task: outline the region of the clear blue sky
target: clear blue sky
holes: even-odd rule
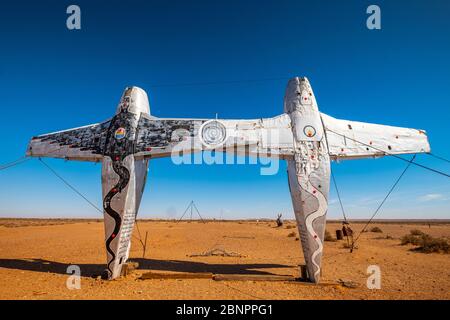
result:
[[[125,85],[138,85],[149,93],[152,114],[161,117],[214,117],[217,112],[221,118],[249,118],[270,117],[281,113],[286,80],[225,84],[164,87],[156,85],[260,79],[264,78],[306,76],[311,80],[321,111],[338,118],[427,129],[434,153],[450,158],[448,131],[450,116],[450,1],[215,1],[128,1],[7,1],[0,4],[0,78],[2,139],[0,139],[1,164],[23,156],[29,138],[34,135],[102,121],[112,116]],[[207,217],[242,218],[275,217],[276,213],[283,212],[285,217],[293,217],[284,163],[276,176],[261,176],[258,165],[174,166],[168,158],[151,161],[148,181],[140,213],[144,218],[180,216],[191,199],[195,201],[202,214]],[[0,216],[41,217],[102,217],[63,184],[35,159],[0,173]],[[368,218],[406,165],[401,160],[385,159],[350,161],[332,165],[350,218]],[[380,214],[378,218],[450,218],[450,180],[412,167]],[[100,164],[66,162],[61,160],[47,160],[58,172],[101,207]],[[82,10],[82,31],[69,31],[66,27],[66,7],[75,2]],[[367,5],[379,4],[382,12],[382,30],[371,31],[366,28]],[[417,161],[448,172],[449,165],[421,155]],[[329,217],[340,219],[341,215],[332,186]]]

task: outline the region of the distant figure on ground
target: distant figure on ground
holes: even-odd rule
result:
[[[353,247],[353,231],[350,227],[348,222],[347,221],[343,221],[342,223],[343,225],[342,230],[343,234],[347,239],[347,243],[350,247],[350,242]]]
[[[281,219],[282,214],[280,214],[282,213],[278,214],[277,221],[276,219],[277,227],[281,227],[283,225],[283,221]]]

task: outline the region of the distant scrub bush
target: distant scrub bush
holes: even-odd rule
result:
[[[295,237],[296,235],[296,233],[294,232],[292,232],[288,234],[288,237]]]
[[[435,253],[442,252],[448,254],[450,251],[450,245],[447,239],[441,238],[432,238],[424,241],[421,248],[417,248],[420,250],[425,253],[430,253],[437,252]]]
[[[414,230],[410,230],[410,234],[416,236],[420,236],[425,235],[425,233],[417,229],[412,229]]]
[[[405,245],[409,244],[416,245],[416,246],[420,245],[421,239],[421,237],[420,236],[416,236],[411,234],[408,234],[401,237],[401,245]]]
[[[378,227],[374,227],[370,229],[370,232],[378,233],[382,233],[383,231]]]
[[[390,240],[394,239],[392,236],[388,235],[384,236],[380,236],[373,239],[382,240]]]
[[[401,238],[401,244],[404,245],[411,244],[418,247],[415,250],[426,253],[437,253],[442,252],[448,254],[450,251],[450,245],[447,239],[443,238],[435,238],[418,230],[411,230],[410,234],[406,235]]]
[[[328,241],[333,242],[338,241],[332,237],[331,233],[327,230],[326,229],[324,237],[324,241]]]

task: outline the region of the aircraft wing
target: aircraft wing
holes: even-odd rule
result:
[[[110,124],[110,120],[104,122],[66,130],[37,136],[32,138],[27,149],[27,156],[38,157],[44,157],[61,158],[69,160],[89,161],[98,162],[102,160],[102,150],[105,143]]]
[[[325,114],[321,113],[321,116],[328,143],[329,154],[333,160],[344,159],[371,158],[394,154],[401,154],[424,153],[430,152],[430,147],[425,130],[421,130],[390,126],[336,119]]]
[[[277,155],[281,157],[293,155],[292,148],[293,142],[289,116],[285,114],[274,118],[249,120],[225,120],[185,119],[160,119],[141,116],[138,126],[135,151],[137,157],[151,158],[171,156],[174,152],[183,153],[190,153],[205,150],[212,150],[228,152],[232,151],[239,155],[256,156]]]
[[[136,157],[153,158],[166,157],[171,155],[174,150],[178,148],[180,152],[184,152],[188,153],[199,147],[195,140],[198,134],[199,127],[208,120],[194,119],[162,119],[149,117],[141,114],[138,124],[135,151]]]

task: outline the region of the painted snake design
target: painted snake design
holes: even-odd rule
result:
[[[309,233],[314,239],[317,243],[318,247],[313,253],[311,257],[311,261],[317,269],[314,275],[315,280],[320,274],[320,266],[315,260],[318,255],[322,253],[323,249],[323,245],[319,235],[315,231],[312,224],[316,219],[325,215],[327,211],[327,201],[325,197],[322,192],[313,186],[309,180],[307,184],[308,188],[307,192],[313,195],[318,201],[319,205],[318,209],[314,212],[308,215],[305,220],[306,227]]]
[[[112,162],[112,166],[115,173],[119,176],[119,180],[115,186],[111,189],[105,197],[103,204],[105,212],[114,219],[115,223],[114,230],[106,241],[106,247],[107,251],[111,254],[112,258],[108,263],[107,268],[112,276],[113,271],[111,269],[110,264],[114,261],[116,257],[114,251],[110,247],[112,242],[119,233],[122,221],[120,214],[111,207],[111,202],[112,198],[123,190],[127,186],[130,179],[130,173],[128,169],[123,165],[123,161],[120,157],[116,157]]]
[[[314,229],[313,224],[315,220],[325,215],[327,211],[327,200],[323,193],[321,192],[320,187],[315,187],[311,182],[311,176],[312,172],[304,174],[300,173],[302,170],[300,162],[296,163],[297,178],[297,182],[300,188],[304,191],[309,194],[306,198],[312,197],[318,200],[318,208],[314,211],[306,216],[305,220],[305,224],[307,231],[317,244],[318,246],[316,250],[311,254],[311,261],[316,269],[314,273],[314,279],[318,279],[321,270],[320,265],[316,260],[317,256],[322,253],[323,249],[323,244],[321,238]]]

